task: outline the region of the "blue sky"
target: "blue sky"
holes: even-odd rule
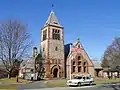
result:
[[[115,36],[120,36],[120,0],[0,0],[0,21],[4,20],[13,19],[17,19],[28,25],[28,29],[32,36],[31,35],[33,42],[34,40],[34,46],[39,47],[40,45],[40,35],[41,29],[46,21],[51,10],[51,5],[54,4],[54,10],[59,21],[64,27],[64,35],[65,45],[66,43],[75,42],[79,37],[81,41],[81,42],[88,53],[89,56],[94,59],[100,60],[102,55],[103,55],[105,49],[111,42]],[[31,51],[32,53],[32,48]]]

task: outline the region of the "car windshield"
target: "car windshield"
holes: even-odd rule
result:
[[[74,77],[74,79],[81,79],[83,77],[79,76],[75,76],[77,77]]]

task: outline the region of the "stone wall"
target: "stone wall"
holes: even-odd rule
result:
[[[50,40],[49,45],[49,54],[50,56],[48,57],[55,59],[64,59],[64,48],[63,41],[61,40],[57,41],[59,40]],[[56,49],[57,47],[57,51]]]

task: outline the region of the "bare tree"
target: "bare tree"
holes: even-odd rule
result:
[[[20,62],[22,61],[24,57],[28,54],[27,52],[31,45],[30,36],[30,35],[27,31],[26,25],[25,25],[20,22],[16,20],[10,20],[6,21],[2,23],[0,23],[0,58],[2,61],[8,74],[8,78],[11,78],[11,74],[14,68],[18,68],[20,67],[16,67],[16,60]]]
[[[102,59],[102,67],[107,67],[114,68],[120,64],[120,37],[118,37],[114,39],[111,45],[109,45],[104,53],[104,55]]]
[[[104,53],[104,55],[102,59],[102,67],[104,68],[108,68],[108,73],[109,75],[109,70],[112,69],[116,70],[117,72],[118,70],[118,68],[117,68],[120,64],[120,37],[118,37],[114,39],[111,45],[109,45]],[[119,71],[120,71],[120,70],[119,69]]]
[[[40,78],[41,80],[43,76],[44,78],[44,73],[45,73],[44,69],[44,65],[45,61],[44,63],[44,57],[43,59],[41,54],[38,54],[38,55],[35,60],[35,69],[36,73],[38,73],[37,77],[38,81]]]

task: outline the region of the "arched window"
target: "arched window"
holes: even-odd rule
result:
[[[81,72],[81,67],[82,63],[81,56],[78,56],[78,72]]]
[[[83,65],[84,65],[85,67],[86,63],[85,61]]]
[[[45,51],[45,48],[43,48],[43,51]]]
[[[53,28],[52,36],[54,40],[60,40],[60,30],[54,29]]]
[[[81,56],[78,56],[78,65],[81,65]]]
[[[84,68],[84,74],[86,71],[86,65]]]
[[[78,72],[81,72],[81,66],[78,66]]]
[[[46,30],[44,31],[43,32],[43,41],[47,39],[47,30]]]
[[[78,60],[81,60],[81,56],[78,56]]]
[[[78,65],[81,65],[81,61],[78,61]]]
[[[73,72],[75,72],[75,67],[77,66],[73,66]]]
[[[86,60],[83,64],[83,69],[84,73],[87,72],[87,64]]]
[[[74,60],[72,63],[72,71],[75,72],[76,65]]]
[[[58,49],[58,47],[55,47],[56,52]]]
[[[73,65],[75,65],[75,61],[73,61]]]

